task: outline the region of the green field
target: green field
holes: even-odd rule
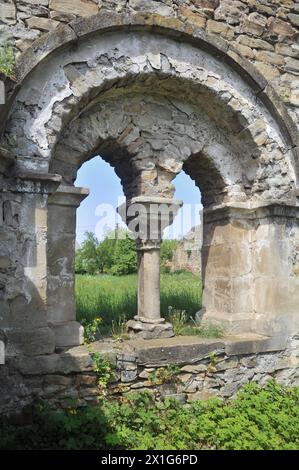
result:
[[[122,322],[131,318],[137,313],[137,275],[122,276],[102,275],[95,276],[83,275],[76,276],[76,302],[77,316],[78,322],[85,318],[88,322],[97,317],[103,318],[103,328],[106,329],[114,323]],[[169,305],[174,309],[180,311],[185,310],[188,316],[193,316],[199,309],[201,305],[201,283],[199,277],[195,276],[190,273],[184,272],[185,273],[161,274],[161,311],[162,315],[167,315]]]

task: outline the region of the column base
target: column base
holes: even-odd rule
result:
[[[175,336],[171,323],[165,323],[165,319],[159,319],[163,322],[156,322],[152,323],[141,321],[136,317],[134,317],[138,319],[131,320],[127,322],[127,327],[129,335],[133,338],[151,339],[160,338],[169,338]]]

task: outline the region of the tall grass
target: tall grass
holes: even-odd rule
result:
[[[94,276],[78,275],[76,278],[76,302],[77,316],[78,322],[85,318],[88,322],[99,316],[103,319],[103,327],[104,329],[121,320],[127,320],[133,318],[137,311],[137,275],[131,275],[118,277],[109,275]],[[201,305],[201,286],[200,279],[190,273],[161,274],[161,312],[163,316],[167,315],[169,306],[177,310],[185,310],[188,316],[194,315],[199,309]]]

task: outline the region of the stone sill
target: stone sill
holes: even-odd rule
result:
[[[93,368],[90,352],[97,352],[106,357],[114,365],[133,363],[137,366],[156,367],[171,365],[189,365],[197,363],[211,354],[232,356],[281,351],[286,349],[287,340],[285,336],[269,337],[249,334],[240,336],[228,336],[219,339],[215,338],[206,339],[194,336],[178,336],[173,338],[148,340],[138,339],[127,340],[120,343],[112,340],[98,341],[86,346],[73,347],[59,353],[39,356],[23,356],[10,359],[15,369],[25,375],[69,374],[73,373],[92,372]]]
[[[112,341],[99,341],[92,344],[92,349],[109,357],[111,362],[115,363],[117,359],[123,361],[134,362],[138,365],[145,365],[148,367],[157,367],[172,364],[182,365],[195,363],[207,357],[212,353],[217,355],[224,354],[228,356],[244,355],[277,351],[281,351],[286,348],[287,340],[286,336],[280,336],[270,337],[252,334],[238,336],[228,336],[221,338],[202,338],[195,336],[179,336],[172,338],[166,338],[148,340],[138,339],[127,340],[120,344]]]

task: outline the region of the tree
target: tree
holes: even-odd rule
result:
[[[176,240],[169,240],[167,239],[162,241],[161,246],[160,256],[161,270],[163,272],[167,272],[171,271],[169,265],[173,258],[174,251],[178,245],[178,241]]]
[[[113,256],[113,263],[110,271],[112,274],[120,276],[137,272],[137,255],[135,247],[135,241],[130,238],[128,234],[126,234],[126,238],[121,239],[117,239]]]
[[[80,248],[76,251],[75,262],[75,269],[76,273],[83,274],[89,274],[93,275],[100,270],[99,260],[98,255],[99,242],[97,238],[94,233],[90,232],[85,232],[85,239]]]

